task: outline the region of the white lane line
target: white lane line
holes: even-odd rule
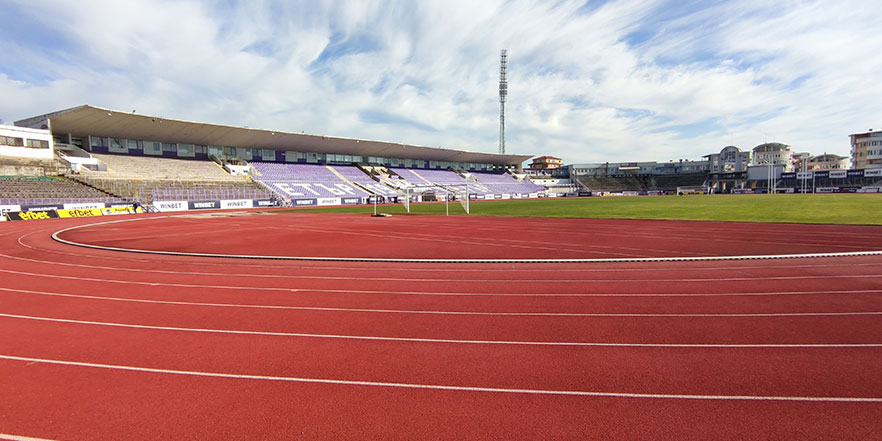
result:
[[[402,267],[392,267],[384,266],[381,270],[372,266],[363,267],[320,265],[283,266],[236,263],[234,267],[269,269],[293,269],[323,271],[352,271],[425,272],[426,268]],[[855,263],[851,264],[778,264],[770,268],[768,264],[758,265],[688,267],[688,271],[718,271],[788,269],[811,268],[811,269],[845,267],[879,266],[879,263]],[[79,258],[109,260],[129,263],[134,262],[150,264],[157,264],[161,261],[130,257],[102,256],[61,251],[57,249],[39,248],[25,244],[19,240],[20,245],[40,252]],[[181,274],[181,272],[120,267],[113,267],[34,259],[0,254],[1,257],[44,264],[119,271],[154,272]],[[581,268],[554,268],[555,272],[593,273],[602,272],[665,272],[682,271],[684,268],[658,268],[654,267],[632,268],[606,268],[585,267]],[[523,269],[505,268],[489,269],[436,267],[431,270],[436,273],[451,272],[461,273],[478,272],[483,273],[524,271]],[[194,274],[283,278],[290,277],[286,275],[268,275],[248,273],[244,274],[230,273],[192,273]],[[230,263],[207,262],[199,262],[203,266],[214,266],[231,267]],[[276,261],[282,265],[290,261]],[[30,235],[29,233],[19,238]]]
[[[485,258],[481,259],[465,258],[388,258],[366,257],[308,256],[296,256],[184,252],[160,250],[150,250],[93,245],[61,239],[58,234],[66,231],[62,229],[51,237],[57,241],[68,245],[101,250],[137,253],[142,254],[218,258],[306,261],[320,262],[325,261],[356,262],[402,263],[482,264],[516,263],[521,264],[574,263],[590,263],[675,262],[748,260],[769,260],[803,258],[825,258],[871,256],[882,255],[882,250],[851,252],[836,252],[766,255],[740,255],[726,256],[652,257],[616,258],[571,258],[551,259],[529,258]]]
[[[447,279],[423,279],[407,278],[381,279],[374,277],[352,277],[309,275],[236,273],[226,272],[205,272],[128,268],[123,266],[119,267],[113,267],[72,263],[68,262],[57,262],[0,254],[0,257],[33,263],[103,270],[118,272],[122,271],[140,273],[154,273],[158,274],[235,277],[281,279],[299,279],[388,280],[439,281],[475,281],[473,280]],[[769,266],[742,266],[738,267],[668,268],[632,268],[553,270],[557,272],[646,272],[653,271],[678,272],[700,270],[704,271],[767,270]],[[296,269],[327,271],[339,270],[344,271],[356,270],[361,271],[374,271],[399,272],[399,269],[356,268],[342,267],[296,267]],[[788,265],[776,266],[771,269],[788,268],[809,268],[816,269],[824,267],[850,267],[869,266],[877,268],[879,263],[872,264],[814,265]],[[501,269],[481,270],[465,268],[462,272],[479,272],[483,273],[506,272],[514,272],[512,269],[499,270]],[[289,267],[269,267],[261,265],[240,265],[236,266],[279,269],[292,269]],[[70,253],[62,253],[78,257],[94,258],[94,256]],[[505,279],[505,281],[517,281],[524,280],[528,282],[535,281],[531,279]],[[131,259],[133,261],[156,264],[160,262]],[[410,268],[414,271],[426,272],[425,268],[418,269]],[[447,268],[437,268],[444,271],[458,271]],[[129,263],[130,259],[114,259]],[[700,279],[704,280],[726,280],[724,279]],[[434,267],[431,272],[437,272]],[[46,252],[55,252],[50,249]],[[548,279],[542,279],[543,283]]]
[[[223,329],[196,328],[144,325],[78,320],[0,313],[0,317],[16,319],[99,326],[153,330],[221,334],[310,338],[379,341],[432,343],[537,346],[588,347],[627,347],[650,348],[750,348],[873,348],[882,347],[882,343],[808,344],[713,344],[645,343],[580,342],[526,341],[492,340],[439,339],[429,338],[395,337],[325,334],[258,331],[231,330]]]
[[[475,296],[498,297],[707,297],[730,296],[766,296],[789,295],[818,295],[830,293],[839,294],[880,293],[882,290],[844,290],[820,291],[766,292],[724,293],[492,293],[470,292],[432,292],[410,291],[376,290],[327,289],[311,288],[287,288],[219,285],[178,284],[155,282],[145,282],[108,279],[98,279],[82,277],[41,274],[0,269],[0,272],[47,278],[59,278],[68,280],[135,285],[157,287],[176,287],[198,289],[212,289],[240,291],[245,290],[292,293],[367,294],[388,294],[418,296]]]
[[[755,296],[793,296],[839,294],[882,294],[882,290],[841,290],[819,291],[786,291],[752,292],[702,293],[491,293],[469,292],[429,292],[382,290],[352,290],[305,288],[296,291],[300,294],[318,293],[339,294],[387,294],[409,296],[464,296],[487,297],[587,297],[706,297]]]
[[[365,277],[323,276],[287,276],[290,278],[308,280],[329,280],[358,281],[409,282],[480,283],[504,283],[508,284],[531,283],[547,284],[552,283],[576,283],[581,284],[602,283],[694,283],[732,281],[744,282],[749,281],[806,280],[855,279],[875,279],[882,278],[882,274],[862,274],[860,275],[834,275],[800,276],[750,277],[715,278],[649,279],[559,279],[551,281],[544,279],[443,279],[421,278]],[[67,279],[71,280],[129,284],[143,284],[155,286],[198,287],[219,287],[210,285],[179,284],[156,282],[141,282],[112,279],[89,278],[78,276],[68,276],[1,269],[0,272],[34,277]],[[225,286],[230,289],[266,289],[256,287],[238,286]]]
[[[19,441],[55,441],[50,439],[21,436],[8,434],[0,433],[0,440]]]
[[[0,291],[13,292],[34,295],[108,301],[167,305],[251,309],[338,312],[429,315],[495,316],[552,317],[595,317],[602,318],[606,317],[651,318],[728,318],[801,317],[846,316],[863,316],[882,315],[882,311],[807,312],[757,313],[578,313],[556,312],[517,312],[495,311],[458,311],[356,308],[305,306],[246,304],[178,301],[108,297],[4,288],[0,288]]]
[[[231,379],[257,380],[298,383],[305,383],[352,386],[452,391],[544,395],[620,398],[664,399],[711,400],[768,401],[830,402],[876,403],[882,402],[882,397],[843,397],[821,396],[780,396],[734,395],[670,394],[585,391],[567,390],[527,389],[465,386],[350,380],[260,375],[165,369],[133,366],[37,358],[0,354],[0,359],[35,363],[140,372]]]
[[[210,257],[283,260],[316,261],[378,262],[471,263],[604,263],[627,262],[679,262],[724,260],[806,258],[860,256],[869,256],[882,255],[882,250],[854,252],[808,253],[800,254],[770,255],[720,256],[694,257],[660,257],[638,258],[604,258],[594,259],[586,258],[564,259],[511,259],[507,258],[491,259],[431,259],[397,258],[332,257],[244,255],[239,254],[200,253],[148,250],[101,246],[88,244],[62,239],[59,234],[86,227],[157,218],[142,218],[101,222],[71,227],[54,232],[51,237],[60,243],[94,249],[149,254],[201,257]]]

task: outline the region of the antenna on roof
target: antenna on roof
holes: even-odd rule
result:
[[[499,154],[505,154],[505,128],[504,111],[507,94],[507,86],[508,86],[506,78],[507,62],[507,50],[502,48],[500,56],[500,77],[499,88],[500,110],[500,126],[499,149]]]

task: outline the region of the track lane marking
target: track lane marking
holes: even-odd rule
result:
[[[527,341],[497,340],[436,339],[432,338],[400,337],[303,333],[260,331],[252,331],[144,325],[67,319],[0,313],[0,317],[16,319],[83,325],[152,330],[202,333],[221,334],[332,339],[378,341],[431,343],[488,345],[537,346],[580,347],[626,347],[649,348],[720,348],[724,349],[741,348],[877,348],[882,347],[882,343],[805,344],[714,344],[646,343],[579,342]]]
[[[602,272],[637,272],[666,271],[670,272],[683,270],[696,271],[793,269],[807,268],[814,269],[822,268],[857,267],[871,266],[876,268],[879,263],[821,264],[798,264],[794,265],[777,263],[773,268],[767,265],[716,266],[672,268],[656,268],[650,267],[628,268],[554,268],[555,272],[595,273]],[[212,266],[234,267],[269,269],[287,269],[330,271],[379,271],[378,267],[372,266],[341,266],[319,265],[301,266],[287,265],[283,266],[250,264],[238,262],[234,264],[205,261],[199,265]],[[94,254],[73,253],[50,248],[41,248],[21,243],[24,247],[45,253],[81,258],[119,261],[129,263],[133,262],[149,264],[155,264],[165,262],[159,260],[139,259],[132,257],[102,256]],[[164,271],[131,268],[121,268],[56,261],[32,259],[0,254],[3,258],[53,265],[78,267],[96,269],[130,271]],[[485,269],[465,268],[441,268],[432,268],[432,272],[455,272],[459,273],[478,272],[482,273],[493,272],[520,272],[524,271],[511,268],[497,268]],[[392,267],[384,266],[381,271],[397,272],[416,271],[425,272],[426,268],[402,267]],[[210,273],[204,274],[219,274],[235,276],[271,277],[288,277],[281,275]],[[277,263],[288,263],[283,260]],[[169,273],[177,273],[173,271],[165,271]]]
[[[150,254],[203,257],[288,260],[315,261],[389,262],[461,263],[604,263],[627,262],[666,262],[761,259],[806,258],[858,256],[867,256],[882,255],[882,250],[874,250],[858,252],[808,253],[802,254],[770,255],[715,256],[701,257],[660,257],[638,258],[586,259],[508,259],[504,258],[492,259],[432,259],[370,258],[358,257],[354,258],[340,257],[276,256],[206,253],[194,253],[99,246],[62,239],[60,234],[81,228],[141,220],[160,219],[160,217],[107,221],[75,226],[56,231],[51,236],[54,240],[69,245],[95,249]]]
[[[56,441],[50,439],[30,437],[26,436],[22,436],[0,433],[0,440],[17,441]]]
[[[308,288],[289,288],[245,286],[186,284],[179,284],[156,282],[129,281],[113,279],[98,279],[70,276],[65,276],[31,273],[0,269],[1,272],[38,277],[51,278],[59,278],[68,280],[85,281],[159,287],[163,286],[202,289],[241,290],[246,290],[295,293],[311,293],[315,292],[341,294],[353,293],[358,294],[387,294],[425,296],[480,296],[503,297],[693,297],[740,296],[813,295],[829,293],[878,293],[882,290],[850,290],[816,291],[776,292],[765,293],[761,292],[737,293],[590,293],[490,293],[466,292],[430,292],[408,291],[374,290],[332,289]]]
[[[589,313],[543,312],[465,311],[388,309],[277,305],[245,304],[206,302],[197,302],[109,297],[63,293],[5,288],[0,288],[0,291],[13,292],[36,295],[106,301],[169,305],[253,309],[285,310],[306,311],[371,313],[392,314],[441,315],[489,316],[560,317],[622,317],[639,318],[643,317],[652,318],[736,318],[791,317],[855,316],[863,316],[882,315],[882,311],[805,312],[753,313]]]
[[[784,276],[764,277],[703,278],[661,279],[558,279],[550,282],[556,283],[654,283],[695,283],[729,281],[750,281],[783,280],[852,279],[873,279],[882,278],[882,274],[857,274],[855,275]],[[313,280],[373,281],[386,282],[433,282],[456,283],[535,283],[546,284],[550,283],[549,279],[448,279],[414,278],[375,277],[311,276],[300,275],[286,277],[292,279]],[[143,284],[162,286],[203,287],[212,285],[173,284],[158,282],[147,282],[127,281],[116,279],[104,279],[29,272],[4,269],[0,269],[0,272],[28,276],[93,281],[97,282]],[[196,273],[180,272],[174,274],[185,275],[208,275],[203,273]],[[234,289],[246,288],[253,289],[245,286],[233,286]]]
[[[62,255],[91,258],[101,257],[101,259],[154,264],[161,261],[130,258],[110,257],[60,251],[56,249],[34,247],[22,242],[22,238],[29,236],[35,232],[23,234],[18,239],[19,245],[32,249]],[[77,264],[44,260],[30,259],[0,254],[0,257],[41,263],[100,269],[134,271],[152,271],[127,268],[115,268],[103,266]],[[615,268],[609,269],[581,268],[579,269],[554,269],[559,272],[595,272],[646,271],[678,271],[673,268]],[[869,266],[878,266],[874,263],[865,263],[863,264],[834,264],[812,265],[777,265],[773,268],[811,268]],[[324,266],[300,266],[294,268],[309,270],[343,270],[376,271],[376,267],[360,267],[342,266],[338,267]],[[690,271],[698,270],[707,271],[745,269],[769,269],[768,265],[760,266],[724,266],[702,267],[688,267]],[[492,269],[488,270],[468,268],[455,269],[445,268],[434,268],[434,272],[511,272],[515,269]],[[292,266],[280,266],[252,265],[239,263],[235,266],[254,268],[288,269]],[[238,274],[221,273],[221,275],[265,277],[287,277],[278,275]],[[422,268],[412,268],[398,267],[387,271],[426,271]],[[228,267],[229,264],[202,262],[203,265]],[[163,271],[170,273],[177,273],[172,271]],[[208,275],[217,273],[203,273]],[[152,270],[159,272],[163,270]]]
[[[882,403],[882,397],[842,397],[820,396],[778,396],[675,394],[612,392],[561,390],[504,388],[411,383],[350,380],[244,374],[167,369],[63,360],[26,357],[0,354],[0,359],[58,365],[137,372],[231,379],[236,379],[352,386],[471,392],[499,393],[616,398],[669,399],[704,400],[818,402]]]

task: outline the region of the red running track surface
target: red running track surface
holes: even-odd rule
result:
[[[882,439],[882,256],[676,262],[451,264],[262,260],[138,254],[70,246],[52,240],[51,233],[97,219],[0,223],[0,435],[65,440],[182,439]],[[614,258],[841,252],[882,249],[882,228],[872,227],[397,216],[390,218],[296,213],[246,216],[127,218],[139,220],[74,229],[62,235],[65,239],[117,247],[211,253],[394,258]]]

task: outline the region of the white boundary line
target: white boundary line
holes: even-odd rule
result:
[[[120,365],[24,357],[0,354],[0,359],[35,363],[128,371],[216,378],[272,381],[281,382],[373,387],[470,392],[503,393],[542,395],[619,398],[668,399],[705,400],[772,401],[877,403],[882,402],[882,397],[840,397],[818,396],[778,396],[732,395],[670,394],[583,391],[484,387],[388,382],[330,379],[226,373],[165,369]]]
[[[0,287],[0,291],[13,292],[25,294],[93,300],[138,303],[167,305],[229,308],[307,311],[371,313],[390,314],[439,315],[488,316],[538,317],[585,317],[608,318],[626,317],[633,318],[728,318],[799,317],[865,316],[882,315],[882,311],[807,312],[751,313],[610,313],[542,312],[468,311],[422,310],[358,308],[279,305],[246,304],[161,300],[111,297],[4,288]]]
[[[285,278],[303,280],[350,280],[363,282],[368,281],[399,282],[433,282],[456,283],[525,283],[538,283],[542,284],[561,283],[591,284],[596,283],[692,283],[738,281],[800,280],[829,279],[871,279],[882,278],[882,273],[876,274],[815,275],[776,276],[756,277],[715,277],[662,279],[628,279],[616,278],[594,279],[558,279],[550,281],[546,278],[542,279],[466,279],[420,278],[339,276],[289,275]],[[213,287],[210,285],[201,285],[155,282],[148,282],[130,281],[118,279],[104,279],[29,272],[4,269],[0,269],[0,272],[46,278],[56,278],[111,283],[140,284],[160,286],[197,287]],[[225,285],[224,288],[235,289],[277,289],[266,287],[254,287]],[[210,276],[211,274],[192,272],[169,272],[179,275]],[[309,288],[283,289],[289,291],[309,290]],[[144,272],[168,272],[160,270],[145,270]],[[116,271],[112,269],[107,271]]]
[[[22,436],[0,433],[0,440],[17,441],[56,441],[50,439]]]
[[[51,237],[58,242],[69,245],[101,250],[151,254],[198,257],[252,259],[319,261],[372,262],[388,262],[399,263],[403,262],[422,263],[611,263],[634,262],[673,262],[696,261],[740,260],[807,258],[849,257],[882,255],[882,250],[873,251],[829,253],[786,254],[782,255],[757,255],[690,257],[625,258],[605,259],[414,259],[392,258],[371,258],[284,256],[276,256],[237,254],[203,253],[193,253],[169,251],[146,250],[130,248],[109,247],[87,244],[61,239],[58,234],[82,228],[115,223],[169,218],[173,216],[155,217],[108,221],[81,225],[67,228],[54,232]]]
[[[60,255],[64,255],[82,258],[155,264],[155,260],[114,257],[60,251],[59,249],[40,248],[26,244],[21,240],[35,232],[30,232],[18,238],[18,245],[37,251]],[[640,267],[604,269],[583,267],[581,268],[555,268],[555,272],[586,272],[590,273],[603,272],[622,272],[675,271],[675,268]],[[0,257],[32,262],[90,268],[135,271],[141,270],[133,268],[115,268],[93,265],[74,264],[69,262],[65,262],[31,259],[1,254]],[[811,264],[779,265],[774,268],[814,268],[876,266],[878,263],[865,263],[831,264]],[[733,266],[729,265],[719,266],[690,267],[688,271],[711,271],[726,270],[730,271],[746,269],[769,269],[760,264],[751,266]],[[294,268],[313,270],[377,271],[377,267],[369,266],[364,267],[342,266],[333,267],[325,266],[301,266]],[[436,267],[431,270],[437,272],[510,272],[515,271],[509,267],[493,269],[457,268],[458,269]],[[404,267],[384,268],[385,271],[425,271],[425,268]],[[283,267],[258,265],[238,264],[239,267],[270,269],[292,268],[288,266]],[[210,262],[202,262],[200,265],[229,267],[228,263]],[[260,277],[286,277],[271,275],[248,274]],[[223,275],[239,276],[244,274],[224,274]],[[155,271],[160,272],[176,273],[172,271]]]
[[[809,344],[690,344],[668,343],[623,343],[601,342],[575,342],[484,340],[445,339],[406,337],[391,337],[283,332],[232,330],[217,329],[143,325],[66,319],[0,313],[0,317],[27,320],[136,329],[203,333],[220,334],[310,338],[375,341],[488,345],[535,346],[576,347],[622,347],[653,348],[706,348],[725,349],[750,348],[882,348],[882,343]]]
[[[186,284],[91,278],[37,273],[0,269],[0,273],[6,273],[43,278],[73,280],[81,282],[95,282],[160,287],[172,287],[201,289],[246,290],[297,293],[309,293],[314,292],[329,293],[380,294],[453,296],[544,297],[650,297],[729,296],[750,295],[754,296],[773,295],[793,295],[789,292],[757,293],[726,293],[694,294],[684,293],[662,294],[655,293],[641,294],[630,293],[626,294],[603,293],[599,294],[587,293],[492,293],[458,292],[427,292],[405,291],[306,288],[265,287],[230,285]],[[625,280],[603,279],[568,280],[557,280],[554,282],[573,283],[630,283],[643,282],[668,283],[737,281],[827,279],[882,278],[882,274],[865,275],[769,277],[747,278],[667,279],[645,279]],[[420,282],[512,282],[512,280],[469,280],[427,279],[377,278],[303,276],[307,279],[332,280],[342,280]],[[795,292],[796,295],[805,295],[831,293],[874,293],[880,290],[839,290],[829,291]],[[543,283],[547,280],[515,280],[519,282]]]

